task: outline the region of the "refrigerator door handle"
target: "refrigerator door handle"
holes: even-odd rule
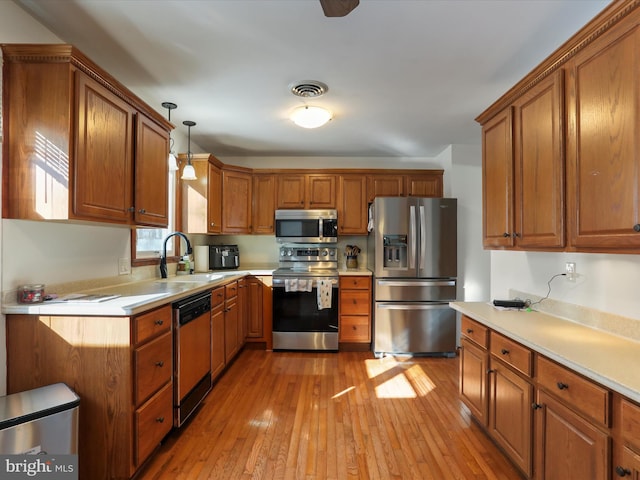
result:
[[[376,308],[379,309],[408,310],[427,310],[446,309],[450,309],[449,303],[435,303],[437,302],[430,303],[417,303],[419,304],[411,303],[382,303],[376,302]]]
[[[420,231],[420,249],[419,256],[420,262],[419,269],[423,271],[426,267],[425,262],[426,251],[425,253],[425,244],[427,236],[426,228],[426,224],[425,211],[424,205],[420,205],[419,209]]]
[[[417,241],[416,222],[416,217],[415,206],[411,204],[410,209],[409,234],[409,243],[410,241],[408,264],[409,268],[416,268],[416,245]]]
[[[396,287],[415,286],[420,287],[443,286],[456,286],[456,280],[440,280],[436,281],[426,280],[413,280],[415,281],[407,280],[377,280],[376,284],[380,286]]]

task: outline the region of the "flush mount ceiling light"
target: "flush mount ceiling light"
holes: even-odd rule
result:
[[[182,180],[195,180],[197,179],[193,165],[191,164],[191,160],[192,156],[190,148],[190,131],[191,127],[196,125],[196,122],[185,120],[187,121],[183,121],[183,125],[188,126],[188,140],[187,163],[183,169],[183,173],[181,177]]]
[[[329,111],[321,107],[311,106],[302,106],[295,109],[289,118],[297,125],[301,127],[310,129],[319,127],[325,124],[331,119],[332,115]]]
[[[327,123],[332,117],[332,112],[322,107],[305,105],[294,109],[289,118],[297,125],[304,128],[317,128]],[[328,91],[327,85],[321,82],[309,80],[300,82],[290,85],[290,90],[295,95],[304,98],[315,98],[320,96]]]
[[[174,141],[170,134],[169,138],[170,142],[169,154],[168,158],[169,170],[172,171],[177,171],[178,169],[177,159],[173,151],[173,147]],[[164,102],[160,105],[168,110],[168,121],[171,122],[171,111],[177,108],[177,104],[170,102]]]

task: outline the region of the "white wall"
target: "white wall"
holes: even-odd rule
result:
[[[549,298],[602,311],[640,320],[640,313],[638,297],[640,293],[640,255],[630,255],[524,252],[493,251],[491,255],[491,298],[508,298],[509,288],[543,297],[548,293],[548,282],[553,275],[565,272],[565,262],[575,262],[578,275],[575,282],[568,281],[566,277],[558,277],[551,282],[551,293]]]

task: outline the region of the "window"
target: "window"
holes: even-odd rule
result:
[[[168,226],[166,229],[152,228],[141,228],[133,229],[132,234],[132,265],[138,266],[157,263],[163,247],[163,241],[168,234],[175,231],[175,215],[176,193],[176,172],[170,169],[168,183],[169,192],[168,199],[169,203],[168,208]],[[168,252],[174,252],[174,241],[176,237],[171,237],[167,243],[167,247],[168,257],[173,254]]]

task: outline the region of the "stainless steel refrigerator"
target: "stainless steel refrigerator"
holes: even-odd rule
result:
[[[456,315],[447,303],[456,299],[457,255],[457,199],[447,198],[379,197],[372,204],[370,214],[370,232],[368,236],[368,266],[374,273],[374,332],[373,351],[378,358],[386,353],[401,354],[454,356],[456,348]]]

